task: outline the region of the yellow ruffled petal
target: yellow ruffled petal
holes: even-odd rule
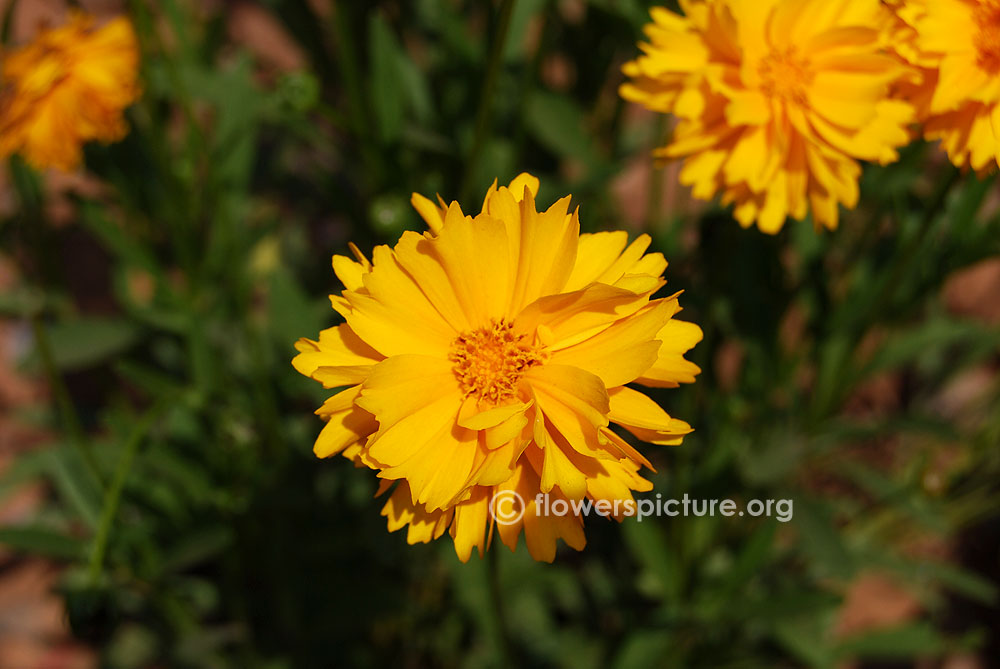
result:
[[[294,346],[300,353],[291,361],[297,371],[322,383],[329,388],[360,383],[367,378],[373,366],[382,360],[383,356],[366,344],[346,324],[322,331],[318,342],[302,338]]]
[[[681,443],[682,437],[692,431],[691,426],[682,421],[672,418],[646,395],[626,387],[609,390],[609,396],[611,409],[609,415],[610,420],[624,427],[644,441],[656,444],[674,445]]]
[[[561,292],[574,267],[579,233],[579,222],[575,214],[568,216],[569,197],[561,199],[544,212],[537,213],[533,196],[526,190],[526,197],[520,203],[520,221],[504,221],[508,228],[508,238],[516,241],[519,247],[510,307],[510,313],[517,313],[525,306],[542,296]],[[512,234],[510,229],[516,226],[518,230]]]
[[[682,383],[693,383],[697,374],[701,371],[698,366],[685,359],[683,355],[695,346],[704,337],[701,329],[692,323],[672,319],[656,334],[661,343],[656,362],[637,379],[637,383],[654,387],[675,387]]]
[[[444,216],[446,208],[443,209],[424,196],[414,192],[411,196],[411,204],[425,222],[432,233],[438,233],[444,224]]]
[[[352,330],[373,348],[386,356],[412,353],[444,356],[457,333],[434,306],[411,276],[404,271],[390,249],[378,246],[373,253],[373,270],[364,276],[365,291],[347,291],[343,294],[351,308],[345,317]]]
[[[457,556],[463,562],[467,562],[474,547],[482,558],[484,552],[488,522],[490,494],[489,488],[481,487],[474,490],[470,498],[456,505],[450,532],[453,538]]]
[[[360,390],[360,385],[339,393],[326,401],[316,413],[328,422],[318,436],[314,446],[314,452],[317,457],[324,458],[337,454],[365,439],[379,428],[373,416],[354,404]]]
[[[524,194],[526,188],[532,199],[537,198],[540,185],[540,180],[536,177],[527,173],[521,173],[510,182],[508,189],[512,194],[517,202],[524,200]]]
[[[608,388],[624,385],[642,376],[656,362],[661,342],[656,339],[656,334],[678,309],[676,299],[656,300],[635,314],[619,321],[588,340],[553,353],[550,363],[577,367],[598,376]]]

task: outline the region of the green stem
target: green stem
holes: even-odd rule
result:
[[[88,580],[91,585],[95,585],[100,576],[114,519],[117,513],[123,489],[139,446],[146,433],[154,421],[168,405],[172,396],[162,398],[150,408],[132,431],[120,457],[112,480],[105,493],[102,510],[90,557],[88,571]]]
[[[498,25],[491,48],[485,77],[477,112],[473,142],[465,164],[465,173],[460,193],[462,202],[468,202],[473,193],[477,164],[489,131],[492,102],[501,65],[503,53],[516,0],[503,0],[499,12]]]
[[[660,211],[662,207],[663,195],[664,176],[662,168],[657,166],[656,161],[649,161],[650,179],[647,201],[646,222],[646,231],[656,230],[660,221]],[[654,126],[655,147],[666,145],[666,135],[668,128],[666,115],[660,114],[656,119]]]
[[[202,215],[204,184],[196,184],[199,159],[207,163],[209,159],[209,143],[197,120],[191,93],[179,65],[180,60],[191,51],[182,29],[183,21],[177,13],[176,5],[168,4],[161,7],[165,12],[155,17],[142,0],[128,0],[139,34],[144,76],[149,76],[147,64],[157,62],[165,64],[164,71],[170,84],[171,93],[170,100],[180,111],[186,124],[186,147],[192,162],[190,173],[186,174],[175,167],[178,161],[171,146],[165,142],[156,128],[152,128],[145,138],[148,146],[152,147],[161,172],[158,178],[167,180],[178,202],[177,206],[169,208],[167,220],[173,228],[170,237],[181,265],[189,278],[199,277],[199,262],[203,257],[197,227]],[[171,22],[179,44],[178,53],[171,53],[156,26],[156,19],[163,17]],[[160,120],[153,118],[154,125]]]
[[[515,163],[520,167],[528,135],[524,120],[526,117],[525,110],[532,91],[540,81],[544,58],[550,39],[550,35],[554,21],[551,15],[553,11],[553,0],[548,0],[540,14],[540,21],[541,25],[536,49],[529,66],[525,68],[520,87],[521,91],[516,114],[517,122],[513,135]]]
[[[835,321],[830,328],[832,342],[824,351],[825,356],[819,360],[819,387],[829,387],[827,392],[814,394],[811,414],[812,420],[819,420],[833,412],[845,400],[857,372],[849,363],[865,333],[888,308],[899,286],[906,284],[903,280],[911,270],[934,227],[935,221],[947,203],[947,198],[953,187],[961,179],[961,171],[951,168],[949,174],[939,184],[929,202],[919,223],[919,228],[900,250],[895,260],[888,269],[886,279],[882,281],[872,298],[859,307],[856,316]],[[823,382],[824,377],[832,380],[827,383]]]
[[[356,53],[352,30],[349,24],[349,3],[341,1],[335,4],[332,14],[335,37],[337,61],[346,89],[348,110],[352,126],[357,139],[362,160],[367,167],[366,171],[372,181],[376,181],[380,172],[379,156],[372,150],[374,138],[365,111],[366,105],[361,73]]]
[[[4,47],[10,44],[13,22],[13,18],[20,0],[13,0],[7,7],[3,16],[2,26],[0,26],[0,41]]]
[[[497,646],[502,666],[507,667],[516,666],[513,662],[512,648],[500,583],[499,570],[499,546],[495,546],[487,552],[488,587]]]
[[[77,413],[64,381],[56,366],[46,328],[40,314],[34,314],[31,319],[35,344],[44,370],[53,394],[61,420],[73,446],[79,451],[88,470],[98,485],[104,485],[99,466],[83,430]]]
[[[894,263],[886,280],[868,309],[863,311],[865,318],[856,325],[863,329],[865,321],[882,313],[889,303],[901,281],[910,270],[933,227],[935,220],[945,205],[952,188],[961,178],[961,172],[957,169],[951,168],[947,177],[940,182],[927,207],[921,220],[919,229],[901,251],[898,262]]]

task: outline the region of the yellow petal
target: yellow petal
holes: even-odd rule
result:
[[[565,290],[569,291],[578,290],[595,281],[606,272],[620,255],[624,249],[628,239],[628,233],[623,231],[580,234],[577,256],[572,273],[566,283]]]
[[[633,290],[595,283],[577,291],[541,297],[524,309],[517,317],[514,324],[516,331],[527,334],[534,333],[539,326],[547,327],[551,343],[549,348],[563,348],[579,341],[575,338],[588,333],[596,335],[595,328],[601,328],[637,311],[648,302],[648,296],[662,285],[662,280],[649,276],[642,276],[632,283]]]
[[[433,248],[464,312],[473,328],[488,326],[492,321],[506,319],[511,295],[508,242],[505,224],[486,215],[481,215],[471,220],[464,217],[456,205],[449,209],[445,224],[434,243]]]
[[[363,276],[367,293],[347,291],[343,294],[350,304],[350,312],[345,315],[348,324],[366,343],[386,356],[410,353],[439,355],[444,358],[457,333],[433,306],[421,289],[402,268],[391,250],[385,247],[377,247],[373,253],[373,270]]]
[[[443,225],[444,221],[443,211],[434,203],[424,196],[414,192],[411,196],[411,204],[425,222],[430,230],[434,233],[438,233]]]
[[[459,416],[458,423],[462,427],[473,430],[484,430],[501,424],[517,414],[522,414],[531,406],[531,402],[518,402],[508,405],[489,408],[481,411],[476,407],[476,401],[468,397],[462,406],[462,411]]]
[[[369,448],[370,454],[384,466],[378,477],[392,479],[405,479],[410,486],[413,502],[424,505],[429,511],[446,508],[454,504],[472,483],[471,477],[477,449],[477,432],[455,427],[456,412],[450,413],[447,406],[439,403],[428,407],[400,421],[386,432],[377,434]],[[400,464],[392,464],[402,459]]]
[[[336,454],[364,439],[377,430],[378,426],[371,414],[354,405],[354,401],[358,396],[360,385],[341,392],[326,401],[316,413],[328,420],[313,446],[316,457],[325,458]]]
[[[553,353],[551,359],[552,364],[575,366],[596,375],[610,388],[630,383],[647,371],[657,360],[660,343],[655,336],[677,310],[676,298],[653,301],[637,313],[619,321],[588,340]]]
[[[363,385],[357,404],[377,417],[383,430],[418,410],[442,398],[451,399],[454,403],[454,413],[456,417],[461,403],[461,396],[449,362],[445,359],[416,355],[402,355],[386,359],[375,366]]]
[[[484,487],[476,487],[469,499],[456,506],[450,532],[453,539],[457,556],[463,563],[468,561],[471,555],[472,549],[476,548],[481,559],[483,556],[489,509],[490,493],[490,488]]]
[[[528,173],[521,173],[510,182],[508,189],[513,195],[516,201],[519,202],[524,198],[525,189],[527,189],[532,198],[536,198],[540,187],[540,182],[538,178]]]
[[[346,324],[322,331],[318,342],[302,338],[294,345],[300,353],[291,361],[297,371],[322,383],[329,388],[360,383],[364,381],[371,371],[373,365],[381,361],[384,357],[362,341]]]
[[[544,295],[561,292],[573,269],[576,256],[579,223],[575,214],[567,216],[569,197],[561,199],[546,211],[541,213],[536,212],[534,199],[526,189],[526,196],[520,204],[519,234],[508,234],[508,238],[515,240],[520,244],[515,278],[510,306],[510,313],[517,313],[526,305]]]
[[[644,394],[626,387],[609,390],[611,409],[609,416],[611,420],[627,429],[641,439],[656,444],[679,444],[682,437],[693,430],[688,424],[670,417],[663,409]]]
[[[703,334],[700,328],[692,323],[672,319],[656,334],[661,343],[656,362],[635,382],[654,387],[675,387],[681,383],[693,383],[697,374],[701,371],[698,366],[685,359],[683,355],[701,341]]]
[[[400,265],[415,282],[431,304],[446,322],[457,332],[463,332],[473,328],[470,321],[456,294],[456,288],[452,283],[436,249],[436,241],[406,230],[394,248],[396,258]]]

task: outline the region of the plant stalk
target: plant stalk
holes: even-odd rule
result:
[[[98,463],[84,432],[76,410],[64,381],[56,366],[48,336],[47,329],[39,313],[31,316],[31,321],[35,345],[52,392],[60,418],[72,444],[79,452],[89,472],[100,487],[104,486]]]
[[[460,194],[462,202],[468,202],[472,196],[475,185],[476,168],[490,129],[490,114],[496,86],[503,59],[503,53],[509,31],[515,0],[503,0],[499,12],[497,29],[491,47],[483,86],[477,112],[473,142],[465,163],[465,173]]]

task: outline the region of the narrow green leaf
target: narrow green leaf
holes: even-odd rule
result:
[[[74,509],[81,520],[90,528],[96,527],[101,503],[101,492],[98,484],[90,474],[78,450],[64,446],[59,446],[46,451],[48,462],[48,473],[58,494]]]
[[[0,544],[11,550],[37,556],[66,560],[76,560],[82,555],[83,549],[82,542],[50,528],[32,525],[0,527]]]
[[[107,318],[89,318],[53,324],[49,328],[49,336],[56,367],[63,371],[74,371],[91,367],[112,357],[127,349],[138,341],[140,330],[127,320]]]
[[[402,94],[405,81],[400,66],[400,47],[388,24],[378,13],[372,13],[369,25],[369,48],[371,96],[378,125],[379,137],[383,143],[391,143],[399,138],[403,121],[403,101]]]
[[[622,533],[630,552],[640,564],[654,576],[664,591],[664,599],[669,600],[679,596],[683,583],[682,569],[677,559],[677,552],[671,549],[663,535],[662,528],[653,522],[640,522],[630,519],[622,523]]]
[[[526,126],[538,142],[558,155],[575,158],[589,162],[594,162],[596,154],[590,134],[586,131],[584,113],[574,101],[565,96],[549,92],[540,91],[535,93],[528,99],[524,113]]]
[[[936,628],[923,621],[902,626],[874,631],[841,642],[836,651],[842,658],[869,659],[916,659],[921,657],[936,656],[947,650],[949,644]]]

